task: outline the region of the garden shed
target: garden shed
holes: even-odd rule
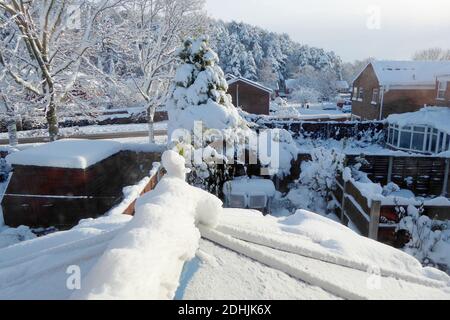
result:
[[[123,199],[122,189],[126,186],[133,185],[150,173],[153,163],[160,160],[160,152],[154,152],[146,153],[123,150],[123,144],[112,141],[69,140],[61,140],[10,154],[6,159],[12,165],[12,171],[6,191],[1,204],[6,225],[13,227],[24,225],[32,227],[45,227],[54,226],[62,229],[69,228],[77,224],[81,219],[98,217],[106,212]]]

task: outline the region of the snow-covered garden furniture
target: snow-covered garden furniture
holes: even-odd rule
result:
[[[239,208],[256,209],[264,212],[265,213],[270,213],[270,206],[276,191],[274,184],[271,180],[263,179],[258,179],[241,178],[224,183],[223,192],[225,196],[225,206],[231,208]]]
[[[25,225],[33,227],[45,227],[54,226],[62,229],[71,227],[76,224],[82,219],[96,217],[102,215],[123,199],[122,189],[126,186],[135,184],[148,174],[154,162],[160,159],[160,153],[150,153],[140,154],[136,152],[124,151],[121,143],[110,141],[71,140],[61,140],[56,142],[46,144],[10,154],[6,159],[12,167],[12,173],[2,203],[5,224],[14,227],[21,225]]]

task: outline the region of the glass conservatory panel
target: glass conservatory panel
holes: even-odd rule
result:
[[[434,153],[436,152],[437,140],[437,136],[438,135],[435,134],[431,135],[431,146],[429,150],[430,152]]]
[[[406,149],[410,149],[411,145],[411,139],[412,133],[408,131],[402,131],[400,135],[400,143],[399,147],[402,148]]]
[[[412,150],[421,151],[423,151],[424,147],[425,134],[423,133],[414,133],[413,135],[412,146]]]
[[[394,130],[393,141],[392,145],[397,146],[398,146],[398,140],[399,132],[398,130]]]

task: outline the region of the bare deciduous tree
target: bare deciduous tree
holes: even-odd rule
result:
[[[45,115],[47,120],[49,133],[52,140],[57,139],[58,131],[57,109],[60,103],[73,88],[78,78],[82,57],[94,42],[91,37],[98,17],[101,13],[119,4],[123,0],[102,0],[97,2],[72,0],[35,0],[31,1],[13,0],[0,0],[0,9],[1,21],[5,31],[0,39],[0,57],[1,75],[9,85],[15,85],[19,90],[23,90],[30,105],[34,103],[45,106]]]
[[[419,51],[416,52],[413,56],[413,60],[437,61],[450,60],[450,49],[444,49],[436,47],[437,48],[431,48]]]
[[[125,73],[121,70],[114,70],[115,78],[118,84],[129,83],[131,95],[138,95],[143,99],[148,113],[149,129],[149,141],[154,142],[154,129],[153,125],[154,115],[157,107],[163,104],[167,94],[170,81],[174,77],[175,51],[185,38],[194,36],[202,32],[206,20],[202,11],[204,0],[130,0],[125,2],[117,12],[118,16],[113,34],[107,35],[110,41],[114,43],[115,50],[122,53],[127,69]]]

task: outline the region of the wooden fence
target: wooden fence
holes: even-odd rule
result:
[[[435,196],[450,196],[450,159],[437,157],[425,156],[395,156],[376,155],[372,156],[363,156],[364,160],[362,165],[361,170],[366,173],[373,182],[385,185],[392,181],[404,189],[411,190],[417,196],[422,196],[426,197]],[[358,162],[358,156],[352,155],[347,155],[347,165],[353,165]]]
[[[331,139],[341,140],[345,138],[351,138],[358,139],[370,137],[373,138],[378,137],[382,137],[381,135],[385,130],[385,123],[380,121],[362,122],[357,121],[353,122],[348,121],[344,122],[329,121],[325,122],[295,121],[277,121],[267,122],[263,120],[257,122],[261,129],[284,129],[293,133],[294,137],[302,135],[315,139]]]
[[[395,206],[389,205],[383,205],[381,201],[370,199],[364,196],[355,184],[350,181],[344,181],[341,177],[337,177],[337,186],[335,190],[331,192],[330,196],[336,202],[337,208],[336,210],[343,224],[348,225],[350,221],[355,225],[362,235],[395,246],[401,246],[398,242],[395,233],[398,221],[398,218],[395,212]],[[431,218],[442,220],[450,219],[450,206],[431,206],[429,205],[424,207],[424,213]],[[406,205],[402,206],[406,209]]]

